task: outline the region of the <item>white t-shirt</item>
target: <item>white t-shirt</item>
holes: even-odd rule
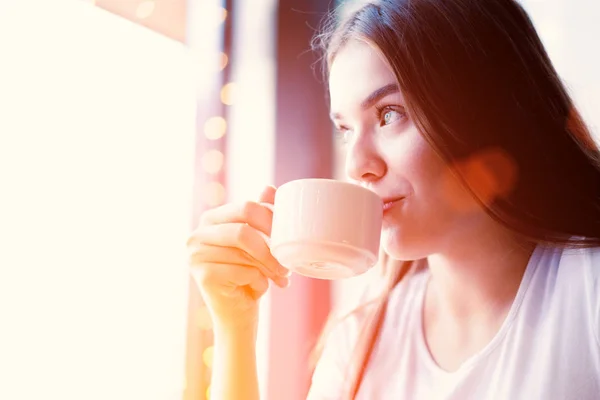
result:
[[[447,372],[438,366],[429,353],[422,331],[422,305],[429,271],[425,269],[399,283],[391,292],[386,316],[357,397],[361,400],[396,399],[409,400],[585,400],[600,399],[600,248],[567,250],[538,246],[532,254],[516,296],[506,319],[494,338],[479,352],[468,359],[455,372]],[[345,373],[360,326],[360,317],[356,315],[345,319],[330,332],[322,357],[317,364],[308,400],[341,399],[342,388],[347,386]]]

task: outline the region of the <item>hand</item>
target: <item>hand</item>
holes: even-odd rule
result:
[[[258,301],[269,288],[269,279],[281,287],[288,287],[290,271],[280,265],[272,255],[263,235],[270,237],[273,214],[269,206],[273,204],[276,188],[266,187],[260,197],[259,202],[248,202],[242,205],[229,204],[207,211],[202,215],[199,226],[192,234],[187,243],[191,273],[197,284],[213,319],[213,324],[226,329],[255,328],[258,320]]]

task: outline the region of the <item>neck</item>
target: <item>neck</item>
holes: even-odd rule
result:
[[[428,290],[428,295],[437,311],[458,321],[462,321],[483,317],[491,317],[505,311],[512,304],[535,245],[518,242],[515,237],[492,221],[487,221],[487,226],[453,238],[452,242],[442,247],[442,251],[428,256],[427,261],[432,276]]]

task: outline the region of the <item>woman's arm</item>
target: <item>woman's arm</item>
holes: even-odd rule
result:
[[[256,328],[232,332],[228,329],[220,329],[215,326],[214,337],[214,352],[211,388],[211,400],[260,400],[256,361]]]

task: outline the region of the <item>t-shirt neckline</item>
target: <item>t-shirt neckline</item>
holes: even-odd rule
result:
[[[419,357],[424,363],[429,370],[436,374],[444,376],[455,376],[469,370],[492,352],[502,341],[506,335],[517,315],[529,286],[534,273],[538,265],[542,252],[542,246],[538,245],[534,249],[529,259],[518,289],[517,293],[508,313],[499,330],[485,347],[467,359],[455,371],[448,371],[440,367],[433,358],[429,350],[425,340],[423,325],[423,319],[424,303],[426,290],[430,277],[430,273],[427,273],[427,278],[423,280],[420,288],[419,299],[418,315],[416,319],[418,328],[413,330],[416,336],[414,339],[417,344],[417,350]]]

